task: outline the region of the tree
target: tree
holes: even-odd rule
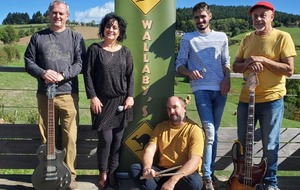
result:
[[[14,42],[19,40],[18,34],[14,27],[10,25],[0,29],[0,41],[1,41],[5,44],[10,44]]]
[[[252,30],[252,20],[248,12],[249,6],[227,6],[211,5],[210,7],[212,11],[213,18],[211,22],[213,29],[223,31],[231,36],[250,30]],[[274,27],[287,26],[300,26],[299,22],[300,18],[300,15],[296,15],[284,13],[279,11],[275,11]],[[176,13],[176,30],[187,31],[187,22],[193,17],[192,8],[177,8]],[[214,23],[215,21],[216,25],[213,25]]]
[[[227,33],[231,33],[230,37],[231,36],[234,36],[247,31],[248,29],[249,31],[249,24],[246,20],[233,18],[228,18],[224,19],[212,20],[211,23],[213,29],[219,31],[223,31]]]
[[[4,45],[6,46],[1,46],[0,51],[0,65],[5,65],[13,61],[20,60],[21,56],[16,46],[14,45]]]
[[[28,24],[30,19],[28,13],[19,13],[15,12],[17,13],[8,13],[7,17],[3,20],[2,24],[5,25],[22,24]]]
[[[26,36],[25,33],[26,32],[22,29],[21,28],[18,32],[19,39],[20,38],[22,38]]]
[[[39,10],[38,12],[34,13],[30,22],[30,23],[34,24],[38,24],[45,23],[46,19],[45,18],[41,13]]]

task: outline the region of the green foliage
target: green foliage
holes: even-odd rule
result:
[[[14,27],[9,25],[3,28],[0,28],[0,41],[1,41],[5,44],[10,44],[18,40],[19,39],[18,34]]]
[[[285,101],[289,102],[297,107],[300,107],[300,98],[299,100],[300,92],[300,81],[298,80],[287,80],[287,84],[288,88],[286,93],[290,95],[285,97]]]
[[[251,6],[229,6],[211,5],[210,8],[212,12],[213,18],[212,20],[216,20],[215,21],[223,19],[227,19],[232,18],[237,20],[241,20],[246,23],[248,23],[248,30],[252,28],[252,23],[250,15],[248,14],[248,10]],[[285,12],[275,11],[274,27],[286,26],[285,27],[297,26],[296,25],[300,19],[300,15],[296,15],[284,13]],[[177,30],[181,30],[187,32],[186,21],[187,21],[193,18],[193,15],[192,8],[177,8],[176,17],[176,28]],[[226,28],[226,25],[224,26],[226,30],[222,29],[221,30],[225,32],[235,32],[233,31],[235,30],[230,30],[230,27]],[[244,29],[245,25],[239,25],[241,32],[245,31]]]
[[[195,31],[196,27],[195,26],[194,20],[188,20],[185,24],[185,30],[186,32],[190,32]]]
[[[44,29],[48,27],[48,25],[46,24],[33,24],[29,25],[18,25],[13,27],[18,31],[18,34],[19,38],[26,37],[24,36],[29,36],[33,35],[36,31],[39,31]]]
[[[285,108],[284,113],[284,118],[290,119],[291,120],[295,120],[296,116],[295,118],[296,107],[293,103],[286,101],[285,102],[285,106],[284,104]],[[300,121],[300,120],[296,120],[299,121]]]
[[[30,19],[28,13],[8,13],[7,17],[3,20],[2,24],[4,25],[21,24],[28,24]]]
[[[0,48],[0,66],[3,65],[9,64],[8,63],[8,58],[7,53],[2,49],[4,48]]]
[[[15,45],[7,45],[3,47],[3,50],[6,52],[7,56],[8,62],[11,62],[16,60],[20,60],[20,54]]]
[[[35,30],[35,28],[30,28],[30,33],[31,35],[34,34]]]
[[[5,65],[14,61],[19,60],[20,60],[21,55],[20,54],[18,50],[15,45],[6,45],[1,48],[0,49],[0,65]]]
[[[19,12],[13,13],[8,13],[7,17],[3,20],[2,24],[5,25],[25,24],[36,23],[34,24],[46,23],[48,21],[47,16],[43,15],[40,11],[35,12],[33,15],[31,20],[28,14],[29,13],[17,13]]]
[[[27,115],[27,120],[26,124],[37,124],[38,122],[38,113],[36,109],[32,110],[30,110],[30,111]]]
[[[230,18],[225,18],[227,19],[223,19],[213,20],[211,21],[211,25],[214,30],[227,32],[230,34],[227,36],[235,36],[241,33],[243,33],[249,30],[249,23],[246,21],[242,19]]]
[[[16,118],[14,114],[9,113],[5,113],[3,108],[3,104],[2,107],[2,111],[0,113],[0,118],[1,118],[3,119],[5,123],[14,123],[16,122]]]
[[[22,29],[18,31],[18,34],[19,38],[22,38],[26,36],[25,31]]]
[[[181,36],[176,36],[175,39],[175,57],[177,57],[179,49],[180,44]]]
[[[42,15],[43,14],[39,11],[35,13],[34,13],[31,20],[30,19],[30,23],[37,24],[46,23],[47,21],[47,15],[46,17]]]

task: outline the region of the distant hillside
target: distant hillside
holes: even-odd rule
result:
[[[85,40],[90,39],[96,39],[100,37],[98,35],[99,29],[98,27],[89,27],[79,26],[75,26],[77,27],[72,27],[74,30],[80,32]],[[20,45],[26,45],[28,44],[31,37],[32,36],[25,36],[27,37],[20,38],[20,39],[17,43]]]
[[[213,20],[226,19],[230,18],[241,19],[248,21],[250,28],[252,25],[252,23],[250,15],[248,14],[248,10],[251,6],[229,6],[211,5],[210,7],[212,11],[213,15]],[[296,15],[282,12],[278,11],[275,11],[275,20],[274,18],[275,23],[279,26],[285,26],[287,27],[298,26],[300,27],[299,23],[300,19],[300,15]],[[186,26],[181,24],[193,19],[192,14],[192,7],[190,8],[177,8],[176,23],[176,29],[179,30],[186,31]]]
[[[213,13],[213,20],[210,25],[214,25],[227,26],[225,29],[212,26],[215,30],[223,31],[226,32],[228,36],[232,37],[242,33],[248,30],[252,30],[252,23],[250,15],[248,13],[249,6],[230,6],[210,5],[211,9]],[[183,32],[192,31],[195,29],[192,13],[192,7],[188,8],[177,8],[176,13],[176,30],[183,31]],[[288,27],[300,27],[300,15],[295,15],[278,11],[275,11],[275,18],[274,27],[279,27],[283,26]],[[98,27],[93,27],[71,26],[77,31],[83,34],[84,39],[98,39]],[[18,43],[24,45],[28,44],[30,37],[25,37],[20,39]],[[13,25],[21,29],[22,25]],[[6,25],[0,25],[0,28],[4,27]],[[224,20],[220,22],[217,20]]]

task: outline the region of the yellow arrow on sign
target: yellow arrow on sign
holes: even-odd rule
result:
[[[161,0],[131,0],[145,15],[149,13]]]

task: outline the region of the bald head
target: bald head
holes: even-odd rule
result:
[[[166,105],[167,109],[167,112],[169,117],[172,122],[173,125],[180,125],[184,122],[186,113],[186,105],[183,99],[179,97],[175,96],[170,96],[172,97],[169,97]]]
[[[185,106],[185,102],[183,98],[176,96],[172,96],[168,98],[167,104],[171,102],[175,102],[178,101],[178,103],[179,103],[183,106]]]

